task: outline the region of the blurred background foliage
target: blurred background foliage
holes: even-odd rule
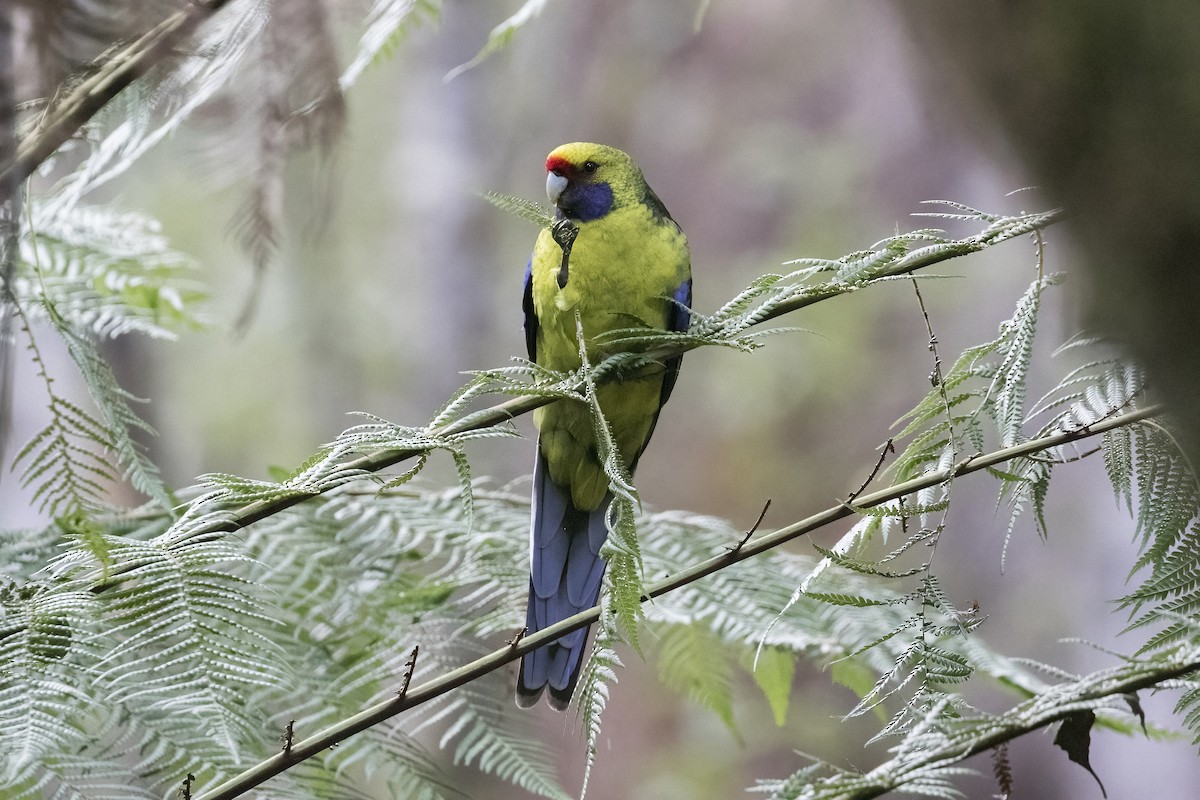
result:
[[[1123,191],[1151,153],[1094,158],[1087,133],[1122,131],[1134,142],[1156,127],[1135,105],[1104,105],[1103,92],[1071,94],[1087,76],[1100,76],[1088,35],[1114,35],[1106,57],[1132,57],[1116,42],[1132,28],[1104,23],[1080,4],[1054,14],[1027,3],[990,3],[984,10],[916,4],[765,0],[558,2],[518,31],[507,49],[447,81],[447,73],[475,56],[496,24],[522,4],[462,0],[425,15],[399,46],[368,68],[322,127],[281,145],[234,124],[255,92],[253,73],[93,199],[153,214],[177,249],[195,258],[211,296],[208,329],[182,332],[177,341],[115,342],[110,353],[126,388],[153,401],[143,412],[160,433],[150,447],[170,486],[188,485],[197,474],[218,471],[265,478],[271,466],[291,468],[351,423],[345,412],[361,409],[408,425],[424,423],[472,369],[499,366],[522,351],[520,282],[535,230],[480,199],[486,189],[540,199],[545,154],[559,143],[582,139],[609,143],[631,152],[692,242],[696,308],[708,312],[756,276],[798,257],[836,257],[922,223],[908,219],[922,200],[951,199],[999,213],[1065,202],[1080,221],[1074,237],[1051,230],[1048,267],[1072,273],[1040,331],[1041,392],[1069,368],[1044,357],[1084,326],[1079,268],[1095,268],[1104,251],[1120,273],[1140,240],[1103,213],[1112,197],[1139,236],[1151,227],[1136,216],[1139,195]],[[893,421],[926,393],[931,365],[923,319],[909,285],[897,285],[820,305],[795,322],[820,335],[790,334],[751,356],[709,348],[688,355],[677,389],[639,470],[639,490],[648,505],[718,515],[749,527],[767,497],[773,501],[765,526],[781,526],[843,497],[863,482]],[[1121,650],[1121,617],[1095,611],[1121,592],[1134,552],[1131,520],[1115,505],[1095,458],[1062,471],[1050,498],[1048,542],[1022,522],[1001,572],[1002,519],[995,516],[992,484],[964,481],[939,550],[947,590],[962,607],[976,601],[989,619],[983,631],[996,649],[1084,671],[1108,663],[1106,656],[1059,638],[1078,635]],[[736,737],[713,715],[659,688],[652,664],[630,656],[610,705],[591,791],[595,797],[712,797],[737,795],[756,778],[790,773],[797,750],[865,769],[882,757],[883,745],[862,751],[874,720],[838,721],[856,698],[823,675],[801,670],[785,726],[742,725]],[[960,278],[927,282],[922,290],[945,355],[991,337],[1037,269],[1033,248],[1018,241],[949,267]],[[1155,742],[1100,733],[1091,756],[1112,797],[1144,796],[1144,775],[1156,773],[1156,798],[1192,798],[1200,768],[1187,741]],[[1010,747],[1018,787],[1040,797],[1095,798],[1097,787],[1042,736]],[[90,38],[63,43],[30,97],[168,4],[147,2]],[[474,471],[498,484],[525,480],[532,463],[533,443],[498,440],[470,450]],[[1154,90],[1190,109],[1200,95],[1194,75],[1162,65],[1178,81],[1164,86],[1153,71],[1127,74],[1126,97]],[[45,422],[30,364],[17,364],[14,440],[20,443]],[[566,786],[582,760],[572,718],[544,714],[546,740],[560,744]],[[0,481],[0,522],[11,527],[38,521],[13,480]],[[329,16],[332,61],[344,67],[354,53],[357,34]],[[264,185],[254,168],[286,154],[281,184]],[[737,710],[765,714],[765,701],[748,685]],[[995,784],[986,775],[966,784],[969,796],[990,796]],[[264,208],[279,216],[255,238],[253,213]],[[440,463],[422,480],[454,482],[450,463]],[[1170,703],[1144,699],[1151,717],[1165,722]],[[1185,211],[1193,192],[1181,189],[1162,199]],[[1143,53],[1152,51],[1153,31],[1134,27]],[[59,6],[29,2],[30,19]],[[1179,19],[1185,34],[1200,18],[1190,10]],[[1183,259],[1158,262],[1177,275]],[[1110,332],[1132,324],[1111,316]]]

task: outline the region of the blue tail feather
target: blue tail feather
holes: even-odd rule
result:
[[[534,474],[530,587],[526,627],[529,635],[596,604],[606,564],[598,553],[607,536],[605,518],[611,498],[607,495],[597,510],[582,511],[575,508],[568,493],[554,483],[548,476],[544,457],[539,453]],[[565,635],[523,657],[517,684],[517,704],[522,707],[533,706],[546,688],[550,688],[550,704],[557,709],[566,709],[577,682],[585,656],[588,630],[584,628]]]

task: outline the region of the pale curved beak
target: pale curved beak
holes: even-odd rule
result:
[[[567,178],[554,172],[548,172],[546,182],[546,190],[548,198],[552,204],[557,204],[559,198],[569,183]]]

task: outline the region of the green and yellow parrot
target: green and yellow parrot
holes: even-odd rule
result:
[[[689,323],[692,285],[687,239],[645,180],[641,171],[627,154],[610,146],[575,142],[555,149],[547,158],[547,192],[559,220],[572,223],[577,232],[566,259],[550,228],[540,232],[527,272],[524,291],[525,333],[530,360],[555,371],[571,371],[581,366],[577,333],[577,315],[591,358],[593,338],[610,330],[643,326],[658,330],[685,331]],[[539,434],[532,503],[531,570],[526,629],[529,635],[596,604],[606,564],[599,554],[607,535],[605,519],[612,498],[595,439],[591,410],[583,403],[558,402],[533,412]],[[600,385],[597,400],[611,430],[623,461],[632,472],[651,436],[661,408],[674,386],[681,358],[674,357],[657,374]],[[588,630],[580,629],[523,656],[515,696],[520,707],[532,707],[548,686],[550,705],[561,710],[568,706],[582,667]]]

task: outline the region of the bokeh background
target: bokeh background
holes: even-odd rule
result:
[[[354,421],[345,413],[361,409],[407,425],[425,422],[472,369],[500,366],[523,351],[520,284],[535,228],[486,204],[478,194],[489,189],[541,200],[546,152],[565,141],[600,140],[631,152],[692,243],[696,308],[709,313],[749,281],[795,257],[836,257],[930,221],[912,217],[924,200],[951,199],[993,212],[1043,209],[1057,201],[1041,184],[1000,131],[981,123],[977,107],[954,103],[911,20],[893,4],[768,0],[714,0],[697,26],[698,2],[607,1],[550,4],[503,52],[448,81],[447,73],[476,54],[492,27],[519,3],[449,2],[438,24],[420,26],[349,93],[345,135],[333,152],[292,158],[284,198],[285,232],[246,329],[234,331],[253,282],[249,258],[229,230],[246,188],[212,163],[219,117],[198,119],[108,190],[106,199],[158,216],[176,247],[195,257],[212,292],[209,331],[182,334],[177,342],[119,344],[113,351],[126,385],[151,401],[146,414],[160,432],[152,451],[174,486],[214,470],[265,478],[270,466],[293,467]],[[711,349],[690,353],[637,477],[646,504],[718,515],[747,528],[770,497],[766,528],[782,526],[835,502],[863,482],[895,420],[927,392],[932,364],[925,325],[910,284],[899,283],[825,303],[783,323],[809,330],[776,337],[754,355]],[[1002,562],[1006,513],[995,511],[995,483],[980,475],[961,482],[937,561],[951,597],[962,608],[976,601],[988,618],[980,634],[1000,650],[1083,672],[1114,663],[1112,657],[1064,637],[1081,637],[1124,652],[1137,646],[1105,603],[1122,594],[1134,555],[1133,522],[1114,501],[1096,457],[1059,470],[1049,499],[1049,540],[1039,540],[1030,521],[1019,523]],[[609,707],[590,794],[598,798],[736,797],[757,777],[782,777],[804,764],[794,750],[866,769],[884,758],[884,745],[861,748],[879,720],[838,721],[856,698],[816,668],[799,670],[787,725],[777,729],[754,686],[742,687],[736,736],[712,715],[659,687],[652,666],[630,653]],[[1038,269],[1032,243],[1020,240],[945,267],[922,287],[943,359],[992,337]],[[1200,764],[1186,739],[1156,742],[1095,732],[1091,759],[1111,798],[1190,800],[1198,795]],[[1050,353],[1084,326],[1078,301],[1084,256],[1064,230],[1050,229],[1047,267],[1069,272],[1068,284],[1047,294],[1033,397],[1071,366]],[[1019,797],[1093,800],[1101,795],[1094,781],[1041,733],[1014,743],[1010,753]],[[525,479],[534,458],[532,439],[477,444],[470,452],[475,473],[500,485]],[[575,718],[538,710],[546,740],[561,749],[564,783],[576,786],[584,756]],[[16,371],[16,440],[43,425],[40,396],[29,364]],[[37,519],[8,474],[0,484],[0,524],[30,524]],[[970,798],[996,794],[987,759],[974,760],[982,775],[963,784]],[[1152,722],[1172,727],[1170,697],[1142,698]],[[452,482],[448,464],[433,464],[423,481]],[[510,794],[484,777],[478,795]],[[987,708],[1000,711],[1015,700],[996,692]],[[842,528],[814,537],[828,546]],[[356,45],[347,31],[344,59]]]

